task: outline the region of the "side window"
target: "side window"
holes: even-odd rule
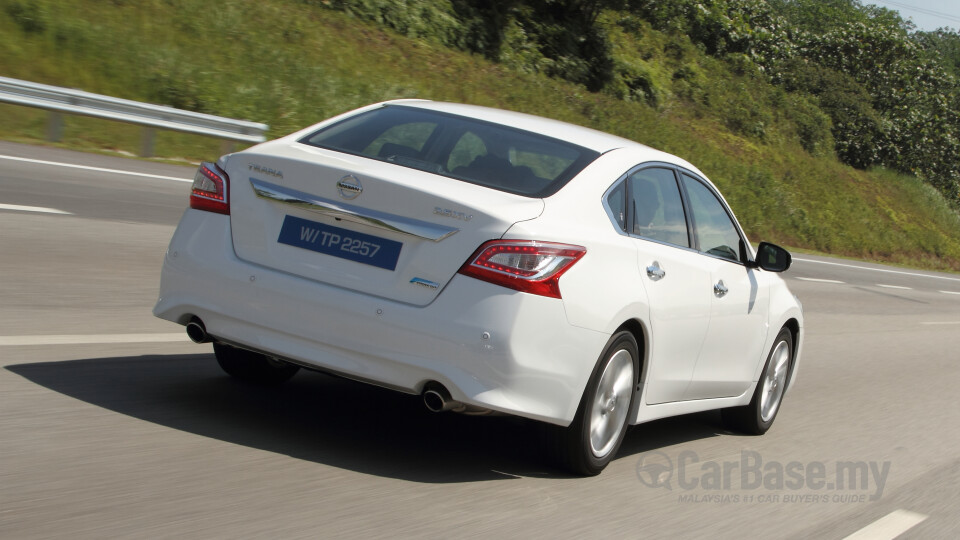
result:
[[[388,159],[398,157],[414,157],[418,156],[424,145],[436,127],[436,123],[422,122],[395,125],[375,138],[361,153],[365,155],[374,156]]]
[[[454,171],[460,167],[467,167],[478,157],[488,154],[487,149],[481,138],[472,132],[466,132],[458,141],[451,152],[447,163],[446,170],[450,171]]]
[[[632,219],[632,234],[685,247],[690,247],[686,221],[679,189],[673,171],[665,168],[648,168],[638,171],[629,177],[631,195],[630,199]]]
[[[621,182],[607,195],[607,205],[614,219],[621,230],[626,232],[626,218],[625,195],[625,183]]]
[[[564,155],[560,153],[546,153],[535,148],[524,149],[522,148],[511,147],[509,151],[509,159],[512,164],[517,167],[525,167],[529,168],[530,172],[540,178],[549,179],[557,177],[575,161],[575,156],[571,155]]]
[[[741,239],[736,227],[721,202],[710,189],[694,178],[684,174],[682,178],[690,200],[691,209],[694,219],[696,235],[698,239],[701,252],[736,261],[741,263],[740,248]]]

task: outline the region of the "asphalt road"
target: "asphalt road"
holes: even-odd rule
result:
[[[843,538],[858,532],[866,537],[959,538],[960,412],[956,390],[960,377],[960,277],[800,255],[785,276],[805,307],[807,330],[803,366],[772,430],[760,438],[725,433],[715,412],[668,419],[631,428],[617,459],[597,478],[570,478],[540,460],[538,430],[530,423],[506,417],[486,418],[427,414],[418,398],[304,371],[280,389],[250,388],[227,377],[216,366],[210,346],[187,342],[180,327],[151,317],[163,253],[188,196],[193,169],[0,142],[0,538],[174,538],[463,537]]]

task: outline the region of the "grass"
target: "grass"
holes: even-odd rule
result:
[[[525,74],[425,40],[412,40],[336,12],[294,1],[111,0],[0,0],[0,75],[268,123],[271,137],[283,135],[338,113],[379,100],[413,97],[478,104],[538,114],[614,133],[681,156],[700,168],[720,187],[753,241],[766,240],[817,252],[939,270],[960,271],[960,217],[935,191],[914,178],[883,170],[859,171],[839,164],[829,152],[808,153],[799,143],[796,103],[735,62],[707,58],[681,36],[664,35],[636,21],[630,32],[612,33],[618,57],[633,64],[636,77],[607,93],[596,93],[537,74]],[[140,128],[96,119],[68,117],[60,146],[135,154],[139,150]],[[219,140],[168,132],[157,132],[156,155],[192,161],[215,158],[220,152]],[[4,139],[37,142],[44,139],[46,114],[42,111],[0,104]],[[23,23],[24,6],[37,23]]]

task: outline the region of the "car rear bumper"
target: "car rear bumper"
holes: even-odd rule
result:
[[[447,387],[453,399],[468,404],[561,425],[572,422],[590,374],[609,336],[568,324],[561,300],[520,293],[457,274],[431,304],[420,308],[317,282],[239,260],[233,251],[229,216],[187,209],[171,241],[163,266],[159,299],[154,309],[155,316],[185,325],[194,316],[201,319],[211,337],[347,377],[411,393],[420,393],[425,383],[435,380]]]

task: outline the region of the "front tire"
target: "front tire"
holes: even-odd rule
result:
[[[264,385],[276,385],[285,382],[299,371],[299,366],[273,359],[261,354],[215,342],[213,346],[217,362],[224,371],[235,378],[248,382]]]
[[[598,475],[615,456],[622,442],[627,429],[628,417],[633,405],[639,362],[638,346],[632,333],[624,331],[614,335],[609,342],[589,381],[573,423],[565,429],[558,429],[559,439],[556,443],[561,465],[575,474],[590,476]]]
[[[782,328],[775,341],[766,363],[750,404],[740,407],[729,408],[722,410],[723,422],[728,428],[752,435],[762,435],[772,426],[780,407],[789,379],[793,362],[793,337],[789,328]]]

